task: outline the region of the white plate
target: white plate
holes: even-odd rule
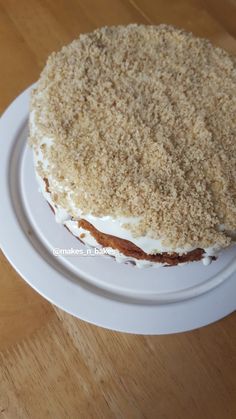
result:
[[[1,195],[0,218],[0,242],[3,252],[21,276],[36,290],[55,305],[84,320],[111,329],[142,334],[161,334],[185,331],[211,323],[236,310],[236,248],[231,248],[224,252],[219,260],[206,267],[199,262],[179,267],[157,269],[153,268],[139,269],[129,265],[119,264],[109,257],[53,256],[52,248],[72,248],[85,249],[85,247],[62,226],[55,223],[54,216],[38,190],[32,163],[32,153],[27,145],[29,88],[18,97],[5,112],[0,121],[0,187]]]

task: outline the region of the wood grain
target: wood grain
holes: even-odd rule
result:
[[[236,340],[235,313],[215,324],[192,332],[169,336],[146,337],[122,334],[104,330],[80,321],[49,304],[24,283],[1,254],[0,263],[0,418],[15,419],[76,419],[99,418],[196,419],[200,417],[214,419],[236,419]],[[126,24],[131,22],[156,23],[169,23],[183,27],[198,35],[208,37],[214,43],[236,54],[236,0],[219,1],[207,0],[8,0],[0,0],[0,50],[1,54],[0,77],[0,113],[25,88],[37,79],[49,53],[76,38],[80,32],[90,31],[101,25]]]

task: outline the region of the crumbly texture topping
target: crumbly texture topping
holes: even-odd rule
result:
[[[128,216],[141,217],[139,224],[125,225],[136,235],[148,235],[154,238],[165,237],[165,243],[178,247],[192,245],[204,248],[214,243],[226,246],[231,242],[226,231],[219,231],[219,225],[223,224],[226,230],[236,230],[236,59],[221,49],[214,47],[206,40],[197,38],[190,34],[166,25],[155,26],[129,25],[130,26],[106,27],[84,35],[50,56],[32,96],[31,110],[35,111],[35,122],[42,135],[35,135],[31,128],[31,143],[36,150],[45,136],[55,139],[51,147],[40,146],[44,157],[48,159],[50,170],[40,169],[44,178],[50,174],[60,186],[55,193],[57,202],[69,210],[69,198],[85,213],[91,213],[97,216]]]

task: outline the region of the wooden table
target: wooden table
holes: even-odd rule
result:
[[[14,271],[2,254],[0,260],[0,418],[17,419],[62,419],[113,418],[137,419],[141,418],[154,419],[236,419],[236,339],[235,314],[215,324],[193,332],[169,336],[143,337],[111,332],[84,323],[57,309],[37,295]],[[4,110],[16,95],[37,79],[49,53],[76,38],[80,32],[89,31],[101,25],[124,24],[131,22],[156,23],[171,23],[209,38],[216,44],[236,54],[236,1],[161,0],[0,0],[0,113]]]

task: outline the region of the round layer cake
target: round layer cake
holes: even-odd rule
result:
[[[132,261],[138,266],[166,266],[201,260],[206,264],[215,259],[220,251],[234,243],[236,224],[236,59],[221,49],[213,47],[209,41],[197,38],[190,34],[167,25],[151,26],[131,24],[127,26],[105,27],[81,36],[59,52],[51,55],[32,94],[30,118],[30,143],[33,148],[36,173],[42,193],[55,212],[56,221],[65,225],[72,233],[86,244],[101,248],[115,257],[117,261]]]

